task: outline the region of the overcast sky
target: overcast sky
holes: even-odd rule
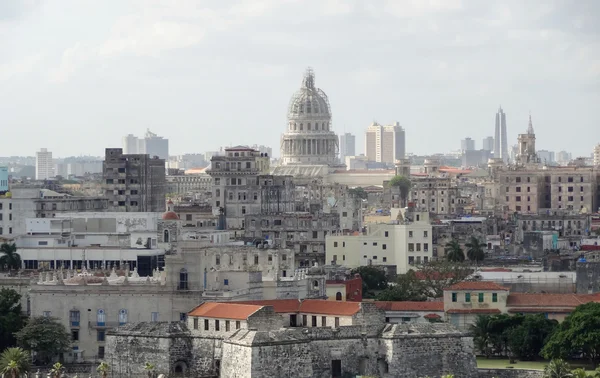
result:
[[[559,1],[369,0],[365,1],[325,0],[170,1],[166,0],[0,0],[0,155],[32,155],[43,146],[54,152],[54,156],[102,155],[104,147],[121,147],[121,136],[130,133],[141,135],[148,129],[170,139],[170,154],[201,152],[232,144],[268,144],[278,153],[280,136],[286,125],[286,110],[291,95],[300,86],[304,68],[313,66],[317,85],[327,93],[332,106],[334,131],[356,133],[358,153],[364,150],[364,129],[375,120],[382,124],[398,121],[406,128],[408,152],[423,154],[460,149],[460,140],[470,135],[480,149],[482,138],[493,134],[495,113],[501,104],[506,112],[509,138],[514,145],[517,134],[526,130],[530,110],[539,149],[572,151],[574,155],[589,155],[600,139],[600,0]]]

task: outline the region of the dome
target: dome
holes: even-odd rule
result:
[[[325,118],[327,119],[331,118],[331,111],[327,95],[320,89],[315,87],[315,78],[313,70],[308,68],[304,75],[301,88],[292,96],[288,109],[288,120],[303,119],[310,119],[314,118],[321,119]]]
[[[169,199],[167,203],[167,205],[173,205],[173,201]]]
[[[179,220],[179,218],[177,214],[175,212],[171,211],[166,211],[168,212],[163,213],[162,218],[164,220]]]

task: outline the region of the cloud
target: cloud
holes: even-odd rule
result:
[[[40,53],[35,53],[37,54],[30,55],[20,59],[5,63],[0,64],[0,81],[5,81],[11,79],[20,75],[28,74],[34,71],[38,66],[40,62],[43,58],[44,54]]]

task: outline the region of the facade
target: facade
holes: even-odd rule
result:
[[[475,150],[475,141],[469,137],[462,140],[461,141],[461,150],[462,152]]]
[[[36,152],[36,172],[35,176],[36,180],[46,180],[55,176],[54,171],[54,162],[52,156],[52,152],[47,150],[46,148],[42,148],[39,152]]]
[[[166,186],[165,179],[165,161],[156,157],[151,157],[146,154],[139,154],[131,155],[123,154],[122,148],[107,148],[103,165],[103,181],[102,185],[105,196],[108,200],[111,211],[136,212],[165,212],[165,204]]]
[[[416,208],[422,211],[429,211],[435,214],[457,214],[462,213],[462,209],[465,205],[461,203],[459,189],[451,177],[418,177],[411,178],[412,184],[409,197],[409,201],[414,203]]]
[[[332,128],[331,120],[332,112],[326,93],[315,86],[315,74],[309,67],[304,76],[301,88],[293,95],[288,108],[288,128],[281,138],[281,164],[286,165],[339,165],[338,152],[339,148],[338,139]]]
[[[147,323],[126,325],[110,333],[107,340],[108,360],[114,361],[111,365],[113,374],[120,376],[133,376],[143,372],[144,361],[153,361],[159,373],[214,377],[264,378],[289,376],[308,377],[376,376],[386,378],[397,377],[438,376],[451,373],[464,378],[478,378],[472,338],[445,324],[385,325],[384,313],[373,304],[356,304],[358,309],[333,302],[305,301],[285,308],[285,304],[276,303],[265,305],[258,304],[204,303],[190,312],[186,322],[170,324],[162,323]],[[348,319],[348,324],[343,324],[342,319]]]
[[[405,131],[397,121],[392,125],[380,125],[375,122],[367,128],[365,139],[365,154],[370,161],[392,164],[397,160],[404,159],[406,151],[405,148]]]
[[[374,265],[390,267],[399,274],[403,274],[421,264],[432,261],[432,227],[429,221],[429,212],[405,211],[399,213],[399,219],[396,223],[384,224],[367,224],[365,233],[356,235],[327,235],[326,240],[326,258],[327,263],[335,264],[350,268],[356,268],[361,266]]]
[[[599,144],[594,147],[593,156],[593,162],[594,166],[600,166],[600,144]]]
[[[441,322],[446,320],[446,315],[444,311],[444,301],[427,301],[423,302],[407,301],[399,301],[391,302],[378,301],[374,303],[378,308],[385,311],[386,323],[396,324],[419,323],[428,323]]]
[[[494,158],[499,158],[503,160],[505,164],[509,162],[508,149],[507,131],[506,120],[506,115],[501,107],[496,114],[495,123],[494,152]]]
[[[493,152],[494,148],[494,137],[490,136],[489,136],[485,138],[484,137],[482,144],[482,149],[486,151]]]
[[[518,135],[518,153],[516,157],[516,164],[523,165],[530,165],[539,164],[539,159],[535,147],[535,135],[534,130],[532,124],[531,116],[530,114],[528,127],[526,133]]]
[[[211,176],[205,173],[194,175],[166,175],[166,193],[173,194],[179,194],[179,195],[191,193],[195,193],[210,192],[212,188],[212,180]]]
[[[356,154],[355,144],[356,140],[356,136],[352,134],[348,133],[344,133],[344,134],[339,136],[340,161],[345,163],[346,157],[350,156],[355,156]]]
[[[9,189],[9,176],[8,169],[9,168],[0,166],[0,194],[5,194]]]
[[[147,130],[143,139],[142,138],[138,138],[131,134],[129,134],[123,138],[122,147],[124,154],[129,155],[138,154],[142,155],[146,154],[153,158],[155,155],[167,162],[169,158],[168,141],[169,140],[162,137],[156,136],[158,135]]]

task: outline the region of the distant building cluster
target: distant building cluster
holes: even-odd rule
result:
[[[123,150],[124,154],[148,154],[150,157],[157,156],[161,159],[165,160],[169,160],[169,142],[167,138],[159,137],[148,129],[143,138],[139,138],[131,134],[123,137]]]

